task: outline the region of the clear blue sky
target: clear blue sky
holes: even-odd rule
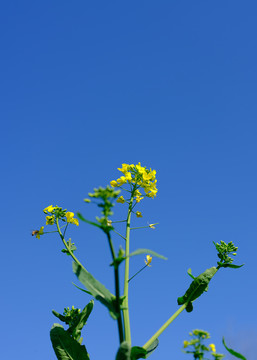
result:
[[[70,258],[61,253],[62,244],[55,235],[45,236],[38,240],[31,236],[31,230],[44,225],[43,207],[57,204],[92,219],[97,215],[95,207],[84,205],[83,200],[95,186],[105,185],[120,175],[116,169],[123,163],[138,163],[156,169],[159,189],[157,198],[145,200],[140,207],[144,218],[134,220],[135,226],[159,221],[158,229],[138,231],[132,239],[132,249],[149,248],[167,256],[169,261],[154,260],[152,268],[145,270],[131,286],[130,298],[133,345],[143,345],[177,308],[176,300],[191,282],[185,271],[190,267],[195,275],[216,264],[216,254],[212,241],[233,241],[239,248],[237,263],[246,263],[240,270],[223,269],[213,279],[209,292],[196,301],[193,313],[183,313],[160,338],[160,346],[150,359],[190,359],[180,351],[183,341],[194,327],[209,331],[218,351],[223,352],[221,337],[225,336],[229,344],[253,360],[257,329],[256,307],[250,296],[256,299],[257,203],[256,139],[257,135],[257,83],[256,18],[257,6],[255,1],[143,1],[15,1],[2,2],[0,9],[1,78],[0,82],[1,154],[1,229],[2,233],[1,262],[2,285],[1,306],[1,356],[7,359],[38,360],[55,359],[48,333],[55,319],[50,310],[60,311],[67,306],[83,307],[90,299],[71,284],[78,281],[72,272]],[[77,255],[92,273],[113,291],[109,249],[103,235],[84,223],[69,233],[78,248]],[[97,303],[83,335],[92,360],[114,359],[118,342],[116,325],[104,308]],[[143,264],[143,256],[132,259],[131,274]],[[118,219],[122,206],[117,205],[115,215]],[[116,249],[121,240],[115,239]]]

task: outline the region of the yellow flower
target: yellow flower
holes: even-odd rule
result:
[[[113,187],[117,187],[118,186],[117,181],[113,180],[110,182],[110,185]]]
[[[85,197],[84,202],[89,203],[91,202],[91,200],[87,198],[86,199]]]
[[[117,186],[120,186],[126,183],[127,182],[127,178],[126,180],[125,176],[121,176],[121,177],[117,179]]]
[[[138,218],[142,217],[142,214],[139,210],[138,212],[137,210],[136,215]]]
[[[74,217],[74,213],[72,212],[67,212],[65,215],[67,219],[67,222],[71,222],[72,218]]]
[[[52,213],[55,208],[55,207],[52,206],[54,205],[51,205],[47,207],[42,211],[46,214],[49,213]]]
[[[137,170],[140,174],[143,174],[145,172],[145,168],[141,166],[141,163],[140,162],[135,166]]]
[[[155,229],[155,225],[157,224],[149,224],[149,226],[151,229]]]
[[[136,198],[135,198],[137,203],[138,203],[144,198],[142,197],[136,196]]]
[[[188,347],[189,343],[187,340],[184,340],[183,345],[184,348]]]
[[[116,200],[118,204],[119,203],[123,203],[121,204],[125,203],[125,200],[123,196],[121,196]]]
[[[143,175],[143,180],[146,181],[152,180],[152,174],[150,173],[144,172]]]
[[[127,172],[124,174],[127,181],[130,182],[132,180],[132,176],[130,172]]]
[[[129,164],[124,164],[126,163],[122,164],[122,168],[118,168],[118,170],[122,172],[124,174],[129,170],[130,166]]]
[[[150,263],[152,262],[152,257],[150,255],[146,255],[146,260],[144,260],[146,265],[149,267],[151,267]]]
[[[71,223],[76,225],[78,226],[79,224],[78,219],[74,218],[74,213],[72,212],[67,212],[65,215],[67,219],[67,223]]]
[[[54,223],[55,218],[54,215],[50,215],[52,216],[46,216],[46,225],[53,225]]]
[[[212,352],[215,353],[216,353],[216,349],[215,344],[210,344],[209,347],[210,347]]]

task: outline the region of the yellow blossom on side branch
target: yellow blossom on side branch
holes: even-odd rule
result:
[[[184,348],[188,347],[189,343],[187,340],[184,340],[183,345]]]
[[[150,255],[146,255],[146,258],[145,262],[146,266],[151,267],[150,263],[152,262],[152,257]]]
[[[215,353],[216,353],[216,349],[215,344],[210,344],[209,347],[210,347],[212,352]]]
[[[65,215],[67,219],[67,223],[71,223],[76,225],[79,226],[79,224],[78,219],[74,218],[74,213],[72,212],[67,212]]]
[[[137,217],[140,218],[142,217],[142,213],[139,211],[137,211],[136,214]]]
[[[115,201],[118,203],[123,203],[121,204],[125,203],[125,200],[123,196],[121,196]]]

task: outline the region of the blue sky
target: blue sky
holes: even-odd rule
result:
[[[196,301],[193,313],[183,313],[160,338],[160,345],[150,359],[190,359],[181,352],[182,343],[191,329],[198,328],[209,331],[218,351],[223,352],[221,341],[223,334],[230,345],[245,354],[248,360],[253,360],[256,335],[256,312],[251,299],[256,297],[256,225],[257,175],[256,166],[257,104],[256,2],[226,1],[75,1],[50,1],[15,1],[3,2],[0,7],[0,27],[1,65],[0,100],[2,171],[1,181],[2,195],[1,217],[2,221],[2,295],[0,300],[2,311],[2,356],[9,359],[55,359],[48,333],[55,319],[50,310],[62,311],[67,306],[82,307],[91,299],[71,284],[77,281],[72,271],[70,258],[61,253],[62,245],[57,236],[51,234],[38,240],[31,236],[31,230],[44,225],[43,207],[57,204],[92,219],[97,215],[97,208],[84,204],[83,200],[94,187],[107,184],[120,175],[117,169],[123,163],[138,163],[156,169],[159,193],[155,200],[147,199],[139,206],[144,218],[133,219],[135,227],[158,221],[158,228],[136,231],[131,248],[149,248],[169,257],[167,262],[155,258],[151,269],[147,269],[132,283],[130,294],[132,340],[134,345],[143,345],[177,308],[176,299],[183,294],[190,282],[186,272],[190,266],[195,275],[216,264],[216,254],[212,241],[233,241],[239,248],[236,262],[245,266],[238,270],[222,269],[212,281],[209,292]],[[113,291],[109,249],[103,235],[84,223],[70,231],[69,235],[78,247],[77,255],[94,275]],[[83,336],[92,359],[114,359],[118,343],[116,325],[102,306],[97,302]],[[143,256],[132,259],[131,274],[143,265]],[[114,216],[118,219],[123,213],[122,205],[116,205]],[[118,248],[120,241],[117,237],[114,245]]]

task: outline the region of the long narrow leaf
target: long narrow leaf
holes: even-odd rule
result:
[[[222,339],[223,344],[228,352],[234,356],[238,358],[243,360],[247,360],[243,355],[237,352],[232,349],[228,348],[225,342],[224,336]]]
[[[73,262],[73,271],[76,275],[81,283],[86,287],[95,298],[108,308],[111,315],[115,320],[117,318],[117,314],[114,307],[115,297],[106,287],[92,276],[87,270],[83,268],[79,265],[77,263]]]
[[[133,252],[128,255],[130,257],[137,255],[145,254],[149,254],[156,257],[160,258],[164,260],[167,260],[167,258],[162,255],[159,254],[151,250],[147,249],[137,249],[137,250]]]
[[[99,224],[88,220],[83,217],[82,214],[78,213],[77,214],[78,218],[83,221],[87,223],[97,227],[100,228],[101,228],[101,225]]]
[[[75,287],[84,292],[92,296],[93,296],[92,293],[86,290],[81,288],[74,283],[72,283]]]

